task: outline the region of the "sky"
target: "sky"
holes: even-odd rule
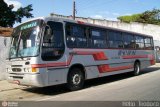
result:
[[[160,9],[160,0],[75,0],[76,2],[76,8],[77,12],[76,16],[85,17],[89,17],[93,18],[100,19],[117,20],[117,17],[125,15],[129,15],[139,13],[141,13],[147,10],[152,10],[153,8]],[[33,6],[33,10],[32,12],[34,16],[34,17],[49,16],[51,12],[52,13],[60,14],[65,15],[72,15],[72,6],[73,0],[3,0],[8,4],[14,4],[15,8],[13,9],[16,10],[20,7],[24,7],[30,4],[34,5]],[[25,18],[24,17],[23,21],[29,20]]]

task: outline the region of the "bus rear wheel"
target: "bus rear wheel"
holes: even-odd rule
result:
[[[134,76],[138,76],[140,73],[140,63],[139,62],[135,62],[134,66],[134,70],[133,74]]]
[[[71,70],[68,75],[67,84],[67,88],[71,91],[75,91],[83,88],[84,82],[84,75],[82,71],[80,71],[82,70],[78,68],[75,68],[71,69]]]

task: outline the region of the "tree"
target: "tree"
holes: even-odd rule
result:
[[[146,11],[140,15],[139,21],[138,19],[137,21],[139,22],[152,24],[156,24],[160,25],[160,16],[159,18],[160,14],[160,10],[156,9],[151,10],[153,11]]]
[[[135,15],[127,16],[121,16],[117,18],[120,20],[120,21],[129,23],[132,22],[136,22],[138,19],[139,21],[139,19],[141,15],[142,14],[133,14]]]
[[[129,23],[132,22],[137,22],[144,23],[153,24],[160,25],[160,10],[158,9],[154,9],[150,11],[146,11],[140,14],[134,14],[130,16],[121,16],[117,18],[120,20],[120,21]]]
[[[16,11],[12,11],[12,10],[14,7],[13,5],[9,5],[9,6],[3,1],[5,0],[0,0],[0,8],[1,6],[0,11],[0,26],[5,27],[13,27],[14,23],[17,22],[21,22],[22,18],[27,17],[25,18],[30,18],[34,16],[30,13],[33,9],[32,10],[32,5],[29,5],[23,8],[22,7],[20,8]]]

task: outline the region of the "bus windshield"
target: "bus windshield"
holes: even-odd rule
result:
[[[40,24],[41,20],[37,20],[29,22],[28,22],[19,26],[18,27],[14,29],[12,36],[12,40],[9,54],[9,58],[15,58],[32,57],[38,55],[39,50],[40,38],[39,32],[40,30]]]

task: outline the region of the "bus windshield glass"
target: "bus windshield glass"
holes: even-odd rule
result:
[[[33,20],[35,21],[28,22],[19,26],[14,29],[12,36],[12,40],[9,54],[9,58],[15,58],[32,57],[38,55],[39,50],[40,38],[39,32],[40,30],[40,26],[41,20]]]

